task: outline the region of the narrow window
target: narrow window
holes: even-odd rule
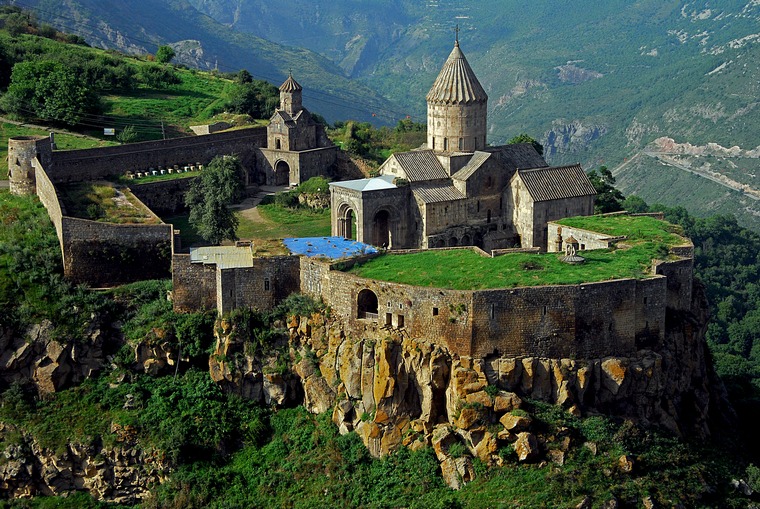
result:
[[[491,212],[490,208],[487,212],[487,223],[490,223],[491,221]]]
[[[436,146],[435,141],[435,137],[432,137],[432,150],[435,150]]]
[[[477,204],[477,212],[481,211],[480,210],[480,202],[478,199]]]
[[[281,148],[281,141],[280,139],[276,139],[275,144],[276,146],[274,147],[278,150],[282,149]]]
[[[643,302],[644,305],[647,305],[647,297],[644,297]]]
[[[269,278],[265,278],[264,281],[264,290],[266,291],[270,291],[270,280]]]
[[[404,304],[400,303],[399,302],[398,307],[400,310],[403,309],[403,305]]]
[[[398,316],[397,314],[397,327],[400,328],[404,327],[404,315],[399,314]]]
[[[438,316],[439,312],[439,309],[437,307],[433,307],[432,310],[432,315],[434,316]]]
[[[463,149],[463,138],[459,138],[458,143],[459,141],[459,150],[462,151]]]
[[[610,323],[609,326],[609,328],[608,328],[611,333],[613,330],[613,323]]]
[[[495,319],[495,304],[491,304],[490,307],[490,317],[491,319]]]
[[[547,306],[544,306],[543,309],[543,315],[546,315],[547,313]]]
[[[443,143],[443,150],[446,151],[448,150],[448,139],[446,138],[444,138]]]

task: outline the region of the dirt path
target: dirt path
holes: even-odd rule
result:
[[[254,196],[246,198],[240,203],[230,207],[233,211],[238,211],[240,215],[249,220],[256,223],[261,223],[265,221],[260,214],[257,207],[264,197],[270,195],[274,195],[275,193],[287,190],[289,186],[260,186],[257,192]]]

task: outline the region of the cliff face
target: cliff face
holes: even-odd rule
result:
[[[733,419],[731,410],[725,406],[723,390],[708,361],[704,335],[708,319],[704,292],[696,287],[690,312],[668,314],[664,343],[627,357],[611,357],[594,359],[508,358],[493,354],[481,359],[454,355],[431,338],[415,340],[398,331],[390,332],[368,326],[365,337],[347,337],[342,324],[321,314],[292,318],[288,326],[291,373],[273,372],[276,358],[263,362],[245,354],[243,345],[229,338],[236,336],[229,325],[222,327],[215,354],[210,359],[212,377],[227,389],[270,404],[301,403],[311,412],[324,412],[333,407],[333,420],[342,433],[357,432],[374,456],[386,455],[403,445],[414,448],[432,444],[441,462],[448,483],[456,488],[474,475],[467,459],[448,456],[448,445],[461,441],[474,456],[491,465],[502,462],[496,451],[510,443],[522,459],[529,460],[551,453],[545,438],[531,432],[530,422],[519,410],[525,398],[560,405],[576,416],[599,412],[666,428],[677,434],[708,438],[717,423]]]

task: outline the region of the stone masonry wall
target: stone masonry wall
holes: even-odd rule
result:
[[[173,285],[172,298],[174,310],[178,312],[192,312],[216,308],[216,266],[199,263],[191,263],[189,254],[173,254],[172,259],[172,281]]]
[[[185,208],[185,195],[189,189],[191,183],[196,177],[189,177],[148,183],[142,184],[138,183],[130,184],[129,188],[135,196],[147,206],[150,210],[159,215],[166,214],[177,214]]]
[[[247,171],[255,167],[255,148],[266,146],[266,129],[262,127],[198,136],[192,136],[168,140],[144,142],[113,147],[53,152],[53,167],[49,174],[52,181],[58,183],[91,180],[143,170],[151,167],[181,165],[193,162],[207,163],[217,155],[237,154]]]
[[[217,308],[220,314],[228,312],[235,308],[254,308],[262,310],[270,310],[292,293],[299,292],[300,288],[299,258],[295,256],[278,256],[274,257],[253,258],[253,267],[222,269],[216,270],[216,298]]]
[[[611,241],[619,239],[619,237],[612,237],[608,235],[573,227],[558,224],[554,222],[548,222],[548,252],[558,252],[565,248],[565,241],[572,236],[577,240],[582,250],[606,249],[609,248]],[[559,227],[561,230],[561,236],[563,240],[562,248],[558,249],[555,241]]]
[[[62,227],[64,270],[65,277],[76,284],[87,284],[91,286],[110,286],[148,279],[166,278],[170,276],[171,247],[173,228],[170,224],[148,225],[126,225],[105,223],[63,216]]]
[[[36,188],[38,197],[47,210],[49,216],[54,225],[63,253],[62,219],[64,213],[61,203],[54,185],[50,180],[45,169],[39,160],[35,157],[34,161],[36,178]]]
[[[411,337],[435,338],[456,354],[480,357],[495,354],[506,356],[536,355],[557,358],[592,358],[610,355],[630,355],[639,349],[661,343],[665,329],[665,313],[667,301],[666,278],[656,277],[639,280],[628,279],[578,285],[552,286],[476,291],[460,291],[420,287],[370,280],[330,268],[325,262],[301,259],[301,291],[325,301],[347,326],[349,331],[361,337],[383,338],[389,331],[402,328]],[[364,289],[373,292],[378,302],[377,317],[367,317],[359,312],[359,295]]]

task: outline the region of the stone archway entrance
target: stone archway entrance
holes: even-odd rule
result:
[[[281,160],[276,163],[275,170],[275,185],[280,186],[285,185],[289,185],[290,181],[290,168],[287,162]]]
[[[345,205],[339,209],[339,214],[337,228],[337,235],[347,239],[357,240],[357,227],[356,222],[357,220],[356,215],[352,209],[346,205]]]
[[[390,247],[391,238],[389,224],[390,226],[390,214],[384,210],[376,213],[373,222],[373,245],[380,247]]]
[[[368,289],[362,289],[357,296],[357,319],[378,319],[378,299],[375,293]]]

